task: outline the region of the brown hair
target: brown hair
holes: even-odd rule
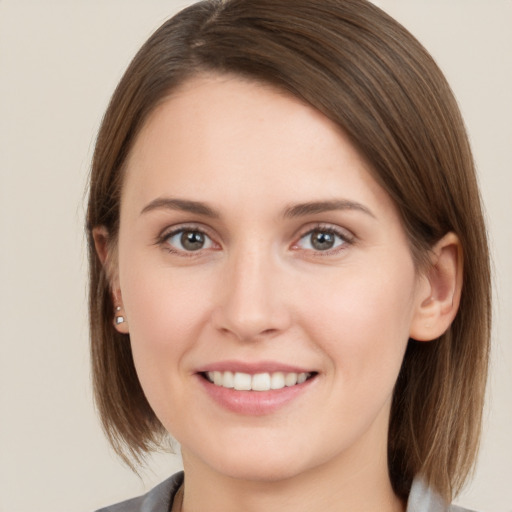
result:
[[[96,400],[105,430],[116,451],[131,465],[162,442],[165,431],[146,400],[135,371],[129,342],[112,327],[113,311],[109,281],[94,248],[92,228],[103,225],[108,230],[110,247],[115,247],[119,221],[120,197],[124,162],[148,114],[177,87],[199,72],[230,73],[269,83],[309,103],[339,125],[371,165],[375,178],[393,199],[399,211],[416,261],[422,263],[431,246],[450,230],[458,235],[465,258],[462,296],[459,311],[449,330],[433,343],[420,343],[410,340],[395,388],[391,414],[388,447],[390,479],[398,496],[407,497],[413,477],[418,473],[448,501],[459,491],[475,461],[480,432],[488,359],[490,327],[490,273],[486,234],[472,156],[461,116],[449,85],[429,54],[401,25],[366,0],[210,0],[189,7],[162,25],[138,52],[115,91],[99,132],[92,167],[87,223],[90,266],[90,316],[93,374]]]

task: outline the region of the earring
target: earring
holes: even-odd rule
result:
[[[116,326],[125,322],[125,317],[118,313],[121,311],[121,306],[117,306],[115,309],[116,310],[115,321],[114,319]]]

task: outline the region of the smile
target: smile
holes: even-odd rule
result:
[[[307,371],[303,368],[291,366],[279,362],[263,361],[249,363],[241,361],[224,361],[211,364],[200,369],[195,374],[207,395],[218,405],[228,411],[246,416],[262,416],[274,413],[286,407],[300,398],[310,396],[312,390],[317,389],[319,371]]]
[[[239,372],[223,371],[210,371],[203,374],[205,378],[216,386],[239,391],[265,391],[276,390],[301,384],[312,377],[313,373],[300,372],[302,373],[288,372],[258,373],[254,374]]]

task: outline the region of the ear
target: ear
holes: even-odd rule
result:
[[[418,287],[417,303],[410,329],[410,337],[418,341],[431,341],[444,334],[454,320],[459,307],[462,287],[463,273],[463,258],[462,249],[459,239],[454,233],[450,232],[438,241],[431,250],[430,266],[422,277]]]
[[[115,250],[109,242],[109,234],[107,229],[103,226],[94,227],[92,231],[96,251],[108,279],[111,291],[111,297],[113,304],[114,313],[113,324],[116,330],[120,333],[125,334],[129,333],[128,323],[124,309],[116,264],[116,257]]]
[[[108,248],[109,234],[107,228],[103,226],[97,226],[92,229],[92,233],[94,241],[96,252],[103,266],[105,267],[107,263],[108,253]]]

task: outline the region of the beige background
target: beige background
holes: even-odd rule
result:
[[[0,0],[0,501],[0,512],[85,512],[139,493],[179,468],[178,458],[158,455],[140,480],[116,460],[103,438],[92,405],[89,379],[86,312],[86,261],[82,227],[85,201],[84,192],[95,134],[110,95],[128,62],[142,42],[172,13],[190,2],[151,0]],[[383,0],[375,2],[401,21],[425,44],[445,71],[459,99],[472,140],[487,210],[494,256],[497,303],[495,310],[494,350],[489,403],[481,455],[475,479],[458,501],[462,504],[486,512],[512,512],[512,323],[512,211],[511,200],[512,92],[512,0]]]

